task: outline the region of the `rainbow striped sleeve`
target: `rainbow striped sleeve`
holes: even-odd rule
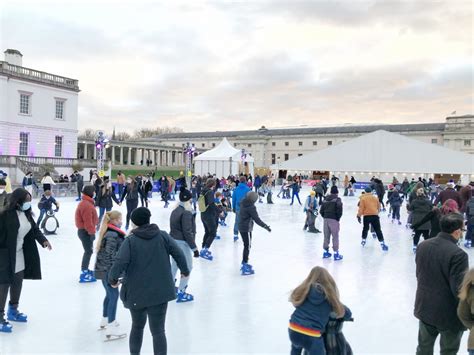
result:
[[[321,332],[318,330],[316,330],[304,327],[294,323],[289,322],[289,329],[302,334],[313,337],[321,337]]]

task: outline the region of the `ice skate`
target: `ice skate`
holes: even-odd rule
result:
[[[472,246],[472,241],[468,240],[464,243],[464,246],[467,248],[471,248]]]
[[[214,260],[213,259],[212,253],[206,248],[203,248],[200,253],[200,257],[210,261]]]
[[[366,243],[366,241],[364,238],[361,242],[361,246],[364,247],[365,247]]]
[[[327,250],[325,250],[323,254],[323,259],[331,258],[332,254]]]
[[[83,270],[81,273],[79,282],[82,283],[88,283],[95,282],[97,281],[95,277],[93,276],[93,272],[90,270]]]
[[[398,225],[402,225],[402,222],[400,221],[398,221]]]
[[[108,317],[103,317],[100,323],[99,329],[98,329],[99,331],[104,330],[105,330],[108,324]]]
[[[1,332],[6,333],[11,333],[13,328],[13,327],[8,321],[4,320],[0,320],[0,334]]]
[[[217,235],[216,235],[215,239],[218,240],[222,239],[221,238],[221,236]]]
[[[417,248],[417,246],[413,246],[412,250],[414,254],[416,254]]]
[[[17,306],[13,306],[10,304],[9,303],[7,314],[7,320],[17,322],[26,323],[27,321],[27,315],[23,314],[24,313],[19,312]]]
[[[388,246],[383,242],[379,243],[381,244],[381,247],[383,251],[388,251]]]
[[[343,258],[343,256],[337,252],[335,252],[334,256],[334,260],[337,261],[342,260]]]
[[[377,234],[374,232],[372,232],[372,236],[375,240],[377,238]]]
[[[122,339],[126,337],[128,335],[125,332],[120,330],[120,324],[115,321],[113,322],[108,324],[106,328],[106,336],[105,340],[106,342],[111,341]]]
[[[394,224],[394,219],[393,220],[392,218],[391,223]]]
[[[241,274],[242,276],[253,275],[255,272],[250,264],[246,263],[242,263],[241,270]]]
[[[237,242],[239,238],[238,239],[238,235],[234,235],[233,238],[234,242]]]
[[[177,301],[175,302],[180,303],[182,303],[194,301],[194,299],[193,295],[189,294],[184,291],[179,290],[181,291],[178,292]]]

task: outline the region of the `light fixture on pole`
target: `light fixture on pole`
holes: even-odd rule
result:
[[[105,176],[105,149],[109,147],[109,139],[108,139],[103,131],[98,131],[95,143],[95,145],[97,152],[97,172],[100,178]]]
[[[185,154],[185,165],[186,183],[188,188],[192,187],[191,186],[192,170],[192,161],[196,150],[195,145],[190,143],[191,142],[187,142],[183,147],[183,151]]]

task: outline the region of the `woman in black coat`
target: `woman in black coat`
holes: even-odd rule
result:
[[[111,211],[113,206],[113,202],[114,202],[121,207],[121,202],[117,198],[114,191],[111,183],[108,178],[104,178],[104,183],[100,186],[96,200],[97,205],[99,208],[99,220],[98,224],[97,229],[99,229],[102,219],[105,213]]]
[[[22,188],[18,188],[11,194],[8,207],[0,215],[0,332],[12,332],[12,327],[5,318],[5,307],[8,294],[10,291],[10,300],[7,315],[8,320],[12,321],[23,322],[27,322],[27,316],[17,310],[20,298],[23,280],[28,279],[38,280],[41,279],[41,273],[40,258],[35,240],[45,248],[51,249],[51,245],[41,232],[33,219],[31,211],[31,196],[29,192]],[[22,249],[17,247],[22,244]]]
[[[422,219],[432,211],[432,205],[430,201],[424,193],[424,189],[421,188],[416,191],[416,198],[409,204],[408,208],[412,215],[412,224],[417,225],[417,228],[413,230],[415,232],[413,240],[413,251],[416,252],[421,234],[425,240],[430,238],[429,232],[431,228],[431,224],[429,220],[428,220],[423,223],[419,223]]]

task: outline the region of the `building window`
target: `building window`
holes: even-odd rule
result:
[[[272,142],[272,145],[273,147],[276,146],[276,142]]]
[[[55,157],[60,157],[62,156],[62,152],[63,138],[62,136],[56,136],[55,139]]]
[[[464,140],[464,146],[471,146],[471,140]]]
[[[25,93],[20,93],[20,114],[29,115],[31,114],[31,94]]]
[[[287,153],[284,154],[284,159],[285,161],[289,160],[289,154]]]
[[[271,158],[272,164],[275,164],[276,162],[276,154],[271,154]]]
[[[63,99],[56,99],[55,112],[55,118],[59,120],[64,120],[64,112],[65,100]]]
[[[313,141],[312,144],[313,142],[313,146],[317,146],[317,141]]]
[[[328,141],[328,146],[331,146],[332,145],[332,141]]]
[[[28,155],[28,150],[29,134],[24,132],[20,132],[19,147],[19,155],[26,156]]]
[[[298,146],[303,146],[303,142],[301,141],[297,143],[300,145]]]
[[[205,147],[205,143],[202,143],[202,147],[204,148]]]
[[[252,146],[252,144],[248,144],[248,147],[251,148]]]
[[[437,144],[438,142],[438,140],[436,139],[431,139],[431,143],[433,144]]]
[[[289,142],[285,142],[285,146],[289,146]]]
[[[303,155],[304,154],[299,153],[298,156],[299,157]]]
[[[212,147],[215,147],[217,145],[214,143],[212,143]]]

